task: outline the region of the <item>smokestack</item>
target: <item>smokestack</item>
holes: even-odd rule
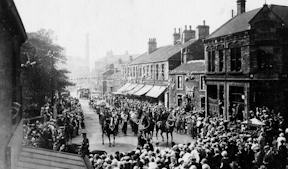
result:
[[[156,38],[150,38],[148,42],[148,54],[149,54],[153,52],[157,49],[157,45]]]
[[[244,13],[245,13],[246,9],[246,0],[237,0],[237,15]]]
[[[174,28],[173,40],[173,44],[176,45],[180,39],[181,38],[180,31],[180,27],[179,29],[179,33],[176,32],[176,28]]]
[[[185,25],[185,29],[182,34],[183,34],[182,41],[182,43],[184,43],[192,39],[195,39],[195,30],[192,30],[192,26],[190,24],[189,29],[188,31],[187,29],[187,25]]]
[[[211,28],[207,25],[206,24],[205,19],[203,22],[203,25],[201,25],[197,26],[198,32],[198,39],[205,39],[209,34],[209,28]]]

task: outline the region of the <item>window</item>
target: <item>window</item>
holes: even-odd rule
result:
[[[223,72],[224,70],[224,51],[223,50],[219,50],[219,72]]]
[[[215,72],[215,51],[209,51],[208,54],[208,72]]]
[[[241,58],[241,48],[239,47],[235,47],[237,48],[231,48],[231,49],[230,53],[231,51],[230,57],[231,55],[231,71],[237,72],[241,71],[241,63],[242,65]]]
[[[152,66],[151,64],[150,69],[151,74],[150,75],[152,80],[154,76],[153,75],[153,70],[154,72],[153,68],[153,64]]]
[[[203,76],[200,76],[200,83],[199,81],[200,85],[199,83],[200,90],[205,90],[205,76],[201,75]]]
[[[177,95],[177,105],[180,106],[182,105],[183,100],[182,95]]]
[[[183,76],[177,76],[177,89],[183,89]]]
[[[159,80],[159,66],[160,65],[156,64],[156,71],[155,69],[156,74],[155,77],[156,75],[156,80]]]
[[[201,97],[201,109],[204,110],[205,110],[205,97]]]
[[[161,65],[161,77],[163,81],[165,79],[164,66],[166,65],[162,64]]]
[[[268,70],[273,68],[273,57],[272,53],[277,53],[271,49],[273,48],[266,47],[268,48],[263,48],[258,50],[257,52],[258,68],[261,70]]]

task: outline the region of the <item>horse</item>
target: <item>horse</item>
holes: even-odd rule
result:
[[[105,115],[103,114],[99,114],[99,121],[101,126],[102,132],[102,143],[104,146],[104,135],[106,134],[109,140],[109,147],[111,147],[111,143],[110,135],[113,135],[113,144],[112,146],[115,146],[115,136],[116,136],[118,132],[119,120],[116,115],[115,117]]]
[[[163,133],[164,133],[165,131],[167,140],[167,144],[168,146],[169,132],[171,137],[171,143],[173,140],[173,133],[175,125],[175,119],[168,118],[167,120],[163,119],[163,120],[157,122],[156,124],[157,128],[162,132],[160,134],[162,138],[163,143],[164,141]],[[156,133],[157,138],[158,140],[158,134]]]
[[[141,120],[139,124],[139,128],[142,132],[143,130],[144,136],[147,138],[148,137],[152,138],[153,136],[154,129],[155,123],[152,117],[150,116],[144,116]]]

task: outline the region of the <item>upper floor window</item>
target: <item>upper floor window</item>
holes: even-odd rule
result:
[[[199,84],[200,82],[199,86],[200,90],[205,90],[205,78],[202,74],[200,77],[200,79]]]
[[[161,64],[161,77],[163,81],[165,78],[165,71],[164,73],[165,69],[165,65],[163,64]]]
[[[208,72],[215,72],[215,51],[209,51],[208,54]]]
[[[146,68],[146,77],[149,77],[149,65],[147,65]]]
[[[219,72],[223,72],[224,70],[224,51],[223,50],[219,50]]]
[[[241,57],[241,48],[239,47],[234,47],[236,48],[231,48],[231,49],[230,53],[231,51],[230,57],[231,55],[231,71],[237,72],[241,71],[241,64],[242,66]]]
[[[183,89],[183,76],[177,76],[177,89]]]
[[[152,80],[153,78],[153,74],[154,70],[153,69],[153,65],[151,65],[150,68],[150,74]]]
[[[156,80],[160,79],[159,78],[159,66],[160,65],[156,64],[156,71],[155,69],[156,75]]]
[[[270,48],[263,48],[265,49],[260,49],[257,51],[257,55],[258,67],[260,70],[268,70],[273,68],[273,57],[272,52],[273,52],[272,50],[274,49]]]

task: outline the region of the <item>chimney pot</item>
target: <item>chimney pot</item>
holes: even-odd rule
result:
[[[174,33],[176,33],[176,28],[174,28]]]
[[[246,8],[245,10],[246,6],[246,0],[237,0],[237,15],[244,13],[245,13],[245,12]]]
[[[187,30],[187,25],[185,25],[185,30]]]
[[[189,30],[192,30],[192,26],[190,24],[189,26]]]
[[[203,20],[203,24],[205,27],[205,20]]]
[[[179,35],[181,33],[181,29],[179,28],[178,27]]]

